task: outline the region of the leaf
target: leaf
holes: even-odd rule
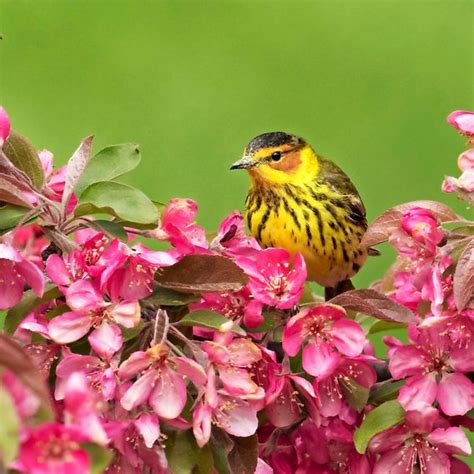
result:
[[[405,324],[401,323],[379,320],[374,322],[371,326],[369,330],[369,334],[374,334],[379,332],[383,332],[390,331],[397,329],[405,328],[406,326]]]
[[[341,385],[344,397],[348,404],[354,409],[359,412],[363,410],[367,404],[369,397],[370,390],[367,388],[355,382],[351,377],[347,383]]]
[[[110,463],[113,457],[113,453],[109,450],[104,447],[98,445],[94,443],[82,443],[81,446],[86,450],[90,457],[91,463],[90,470],[90,474],[102,474]]]
[[[16,167],[27,175],[37,189],[41,189],[45,180],[43,169],[37,153],[35,149],[28,139],[15,131],[11,131],[8,138],[3,146],[3,151],[8,158]]]
[[[16,408],[10,394],[0,384],[0,411],[2,414],[2,421],[0,424],[0,472],[2,464],[7,465],[11,463],[17,456],[19,445],[19,421]]]
[[[240,290],[247,282],[247,277],[243,271],[230,259],[222,256],[214,255],[189,255],[182,258],[179,262],[172,266],[159,269],[157,274],[156,281],[160,286],[185,293],[218,292],[227,292]]]
[[[24,349],[9,336],[0,332],[0,366],[10,371],[29,388],[39,399],[48,414],[51,414],[51,404],[50,400],[49,389],[45,381],[37,368]]]
[[[37,297],[33,290],[29,290],[25,292],[20,302],[16,306],[9,310],[4,322],[4,331],[9,334],[13,334],[23,319],[39,305],[43,303],[62,296],[62,294],[56,286],[48,285],[42,297]]]
[[[383,294],[371,289],[364,289],[360,290],[352,290],[343,293],[330,300],[330,303],[342,306],[347,310],[359,312],[376,317],[378,319],[385,321],[396,322],[406,324],[416,322],[416,318],[413,312],[404,306],[392,300]]]
[[[209,446],[207,445],[200,449],[197,445],[193,435],[191,431],[175,432],[174,435],[169,437],[166,444],[166,454],[171,470],[172,474],[211,474],[213,471],[213,463],[212,454]]]
[[[275,321],[282,321],[282,314],[286,314],[277,310],[277,311],[272,310],[268,310],[263,312],[264,320],[260,325],[256,327],[251,329],[246,327],[246,332],[253,333],[267,333],[270,331],[272,331],[275,325]]]
[[[192,294],[186,293],[182,293],[169,289],[161,287],[156,287],[153,292],[149,297],[145,298],[145,301],[156,305],[163,306],[183,306],[196,301],[200,298]]]
[[[109,146],[103,149],[91,158],[76,188],[76,193],[79,197],[83,191],[89,186],[94,183],[102,181],[110,181],[134,169],[139,164],[141,157],[138,144],[127,143],[117,145]]]
[[[397,400],[393,400],[384,403],[370,411],[354,434],[354,443],[357,451],[362,454],[366,451],[368,444],[372,437],[379,433],[388,429],[402,421],[405,416],[405,412]]]
[[[122,225],[114,221],[102,220],[95,220],[89,224],[90,226],[96,229],[101,232],[103,232],[112,238],[116,237],[124,242],[128,242],[128,236]]]
[[[404,385],[405,381],[401,379],[401,381],[388,382],[384,383],[379,386],[375,385],[372,389],[370,393],[369,399],[369,403],[373,405],[379,405],[384,402],[398,398],[399,389]]]
[[[10,179],[7,175],[0,174],[0,202],[3,202],[11,204],[28,208],[31,208],[32,206],[23,192],[14,184],[14,180]]]
[[[188,314],[178,321],[178,324],[184,326],[194,326],[203,327],[219,331],[226,330],[232,321],[218,313],[206,310],[197,310]],[[232,332],[233,332],[243,335],[247,334],[238,326],[233,323]]]
[[[465,247],[458,260],[454,275],[453,286],[453,293],[457,309],[460,311],[466,308],[474,297],[474,238]]]
[[[228,461],[230,468],[232,474],[254,474],[258,461],[257,440],[257,436],[255,435],[248,437],[231,437],[234,445],[228,456]]]
[[[64,210],[68,203],[90,159],[93,136],[91,135],[83,139],[79,146],[68,161],[63,194],[61,203]]]
[[[104,213],[115,216],[126,221],[144,224],[156,223],[158,220],[158,212],[155,205],[144,193],[137,189],[123,184],[112,182],[99,182],[91,185],[82,192],[78,206],[75,211],[76,216],[100,213]]]
[[[361,241],[361,246],[367,248],[387,241],[392,232],[399,228],[401,218],[407,211],[415,207],[421,207],[429,210],[437,217],[440,222],[458,220],[459,218],[449,207],[439,202],[426,200],[421,200],[398,205],[386,211],[371,223]]]
[[[14,228],[20,221],[27,211],[24,207],[8,204],[0,207],[0,231],[7,230]]]

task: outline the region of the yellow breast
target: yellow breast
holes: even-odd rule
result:
[[[252,187],[247,198],[245,217],[251,233],[258,241],[262,247],[281,247],[286,249],[293,255],[300,251],[305,258],[309,278],[326,287],[333,287],[339,282],[353,276],[363,264],[367,256],[366,252],[360,248],[360,241],[365,229],[350,219],[350,211],[343,196],[336,194],[327,187],[319,187],[316,192],[311,185],[294,186],[287,184],[279,187],[265,188]]]

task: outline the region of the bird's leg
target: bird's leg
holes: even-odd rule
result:
[[[325,301],[329,301],[330,300],[336,296],[347,291],[349,291],[355,289],[355,288],[350,279],[347,279],[340,282],[334,287],[325,287]]]

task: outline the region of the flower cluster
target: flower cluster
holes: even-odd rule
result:
[[[5,180],[0,220],[19,208],[24,209],[0,236],[0,308],[8,310],[0,353],[0,407],[8,410],[19,434],[17,440],[0,441],[0,465],[30,474],[106,472],[110,474],[188,472],[239,472],[241,459],[248,463],[245,473],[302,473],[469,472],[467,465],[452,455],[469,455],[471,449],[461,426],[472,426],[467,413],[474,407],[474,388],[468,374],[474,372],[473,343],[472,271],[472,222],[454,222],[452,231],[443,228],[440,221],[459,220],[450,210],[438,211],[432,206],[411,205],[398,212],[397,225],[386,229],[386,237],[399,253],[397,262],[377,290],[353,290],[326,303],[309,291],[304,258],[279,248],[261,249],[254,239],[246,235],[242,216],[237,210],[224,219],[212,239],[196,222],[197,204],[189,199],[173,199],[165,206],[157,205],[133,188],[110,181],[124,193],[130,193],[142,204],[128,211],[115,191],[111,199],[98,168],[87,175],[87,169],[112,152],[90,156],[90,139],[85,139],[66,166],[54,171],[52,154],[44,150],[16,161],[8,154],[10,123],[4,109],[0,112],[0,176],[10,172],[9,181]],[[368,336],[380,318],[386,326],[404,324],[408,329],[408,344],[387,336],[388,362],[377,357]],[[137,152],[133,146],[117,146],[113,160],[121,163]],[[451,118],[465,134],[472,134],[468,112]],[[102,186],[101,198],[89,201],[91,193]],[[467,192],[465,177],[455,185]],[[386,411],[395,404],[398,416]]]

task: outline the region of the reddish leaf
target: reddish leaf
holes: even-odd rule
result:
[[[416,322],[416,318],[412,311],[400,304],[392,300],[383,294],[371,289],[364,289],[362,290],[352,290],[343,293],[330,300],[330,303],[339,305],[343,307],[347,310],[358,312],[376,317],[378,319],[386,321],[397,322],[406,324]]]
[[[32,391],[39,399],[44,407],[49,411],[51,407],[49,390],[45,381],[41,375],[39,370],[34,364],[24,349],[10,337],[0,332],[0,368],[4,368],[10,371],[28,387],[32,390]]]
[[[450,221],[460,219],[449,207],[435,201],[421,200],[402,204],[394,207],[386,211],[372,222],[366,232],[360,245],[367,248],[387,241],[391,233],[399,227],[400,220],[404,213],[412,208],[417,207],[428,209],[437,217],[440,222]]]
[[[69,160],[67,166],[67,170],[63,195],[62,198],[62,207],[65,209],[69,200],[85,169],[91,157],[91,151],[93,136],[88,136],[82,140],[82,141],[77,149]]]
[[[474,239],[472,239],[464,249],[459,258],[454,275],[453,288],[455,302],[458,310],[462,310],[468,306],[470,302],[474,297]]]
[[[185,293],[219,292],[232,291],[236,291],[242,288],[247,282],[247,277],[243,271],[231,260],[225,257],[214,255],[188,255],[175,265],[160,269],[156,279],[157,283],[162,287]]]
[[[31,208],[32,206],[17,184],[15,183],[15,179],[4,174],[0,174],[0,201],[20,206],[25,207]]]

